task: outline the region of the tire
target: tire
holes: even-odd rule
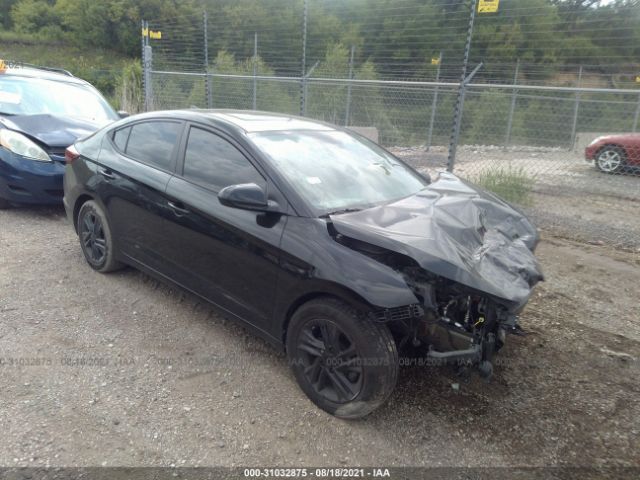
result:
[[[107,218],[102,209],[95,201],[88,201],[82,205],[79,211],[77,219],[77,229],[82,251],[88,264],[95,270],[102,273],[106,273],[120,269],[124,266],[115,259],[115,252],[112,234]]]
[[[624,170],[626,163],[626,155],[624,150],[620,147],[611,145],[602,148],[595,157],[595,165],[597,169],[605,173],[618,173]]]
[[[10,204],[6,199],[0,198],[0,210],[4,210],[9,209],[11,205]]]
[[[367,317],[339,300],[331,298],[322,298],[306,303],[297,310],[291,319],[287,333],[287,356],[297,381],[303,391],[318,407],[335,416],[348,419],[360,418],[372,412],[386,401],[395,387],[399,368],[398,355],[395,342],[386,326],[372,322]]]

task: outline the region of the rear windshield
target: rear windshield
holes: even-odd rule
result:
[[[47,114],[68,116],[96,121],[108,121],[118,119],[117,115],[102,96],[93,88],[89,86],[67,82],[7,75],[0,75],[0,114],[9,115],[28,115]]]

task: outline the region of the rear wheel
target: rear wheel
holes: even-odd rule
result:
[[[80,209],[77,220],[77,229],[82,250],[86,260],[94,270],[104,273],[116,270],[124,266],[115,259],[115,253],[111,231],[107,218],[100,206],[95,201],[87,201]]]
[[[605,146],[597,155],[595,161],[596,168],[605,173],[618,173],[624,169],[626,162],[626,158],[624,150],[622,148],[615,146]]]
[[[6,200],[2,198],[0,198],[0,210],[4,210],[10,208],[10,203]]]
[[[340,418],[360,418],[370,413],[386,401],[395,387],[398,373],[398,355],[393,338],[385,325],[377,324],[337,299],[325,298],[309,302],[298,309],[293,316],[288,329],[287,342],[287,355],[295,376],[302,390],[320,408]]]

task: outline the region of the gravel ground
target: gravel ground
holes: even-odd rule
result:
[[[95,274],[84,262],[76,238],[61,209],[25,208],[0,212],[0,379],[2,387],[0,410],[0,466],[244,466],[249,465],[382,466],[640,466],[638,443],[640,428],[640,332],[637,287],[640,282],[640,259],[637,254],[545,236],[537,252],[549,278],[539,288],[520,320],[529,335],[511,338],[497,359],[495,376],[488,383],[474,376],[460,377],[446,368],[404,367],[391,402],[361,421],[342,421],[319,411],[299,390],[282,355],[232,322],[223,319],[196,298],[131,269],[108,275]]]
[[[520,169],[535,181],[531,202],[523,208],[534,218],[539,225],[562,236],[586,242],[606,243],[613,246],[636,250],[640,248],[640,175],[625,174],[607,175],[596,170],[592,163],[586,162],[581,154],[556,148],[519,147],[507,148],[484,146],[463,146],[458,149],[455,173],[470,179],[491,168],[509,166]],[[434,175],[439,170],[446,168],[447,150],[441,147],[434,147],[426,154],[423,147],[405,148],[396,147],[390,150],[415,167],[425,169]]]

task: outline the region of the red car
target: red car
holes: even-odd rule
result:
[[[587,146],[585,152],[585,158],[589,161],[594,161],[596,168],[605,173],[617,173],[635,168],[640,168],[640,133],[627,133],[629,134],[610,135],[598,137]]]

